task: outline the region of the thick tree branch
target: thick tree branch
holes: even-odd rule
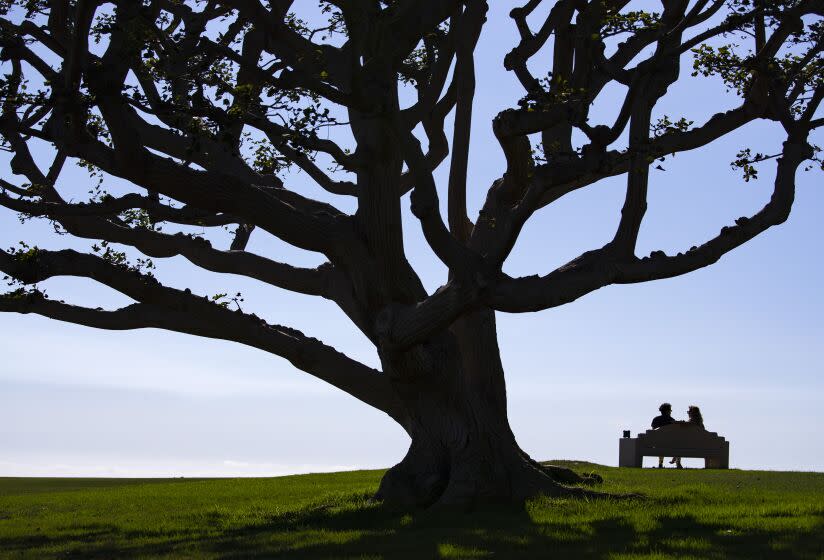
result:
[[[299,196],[284,189],[266,189],[246,182],[235,176],[213,171],[199,171],[154,155],[133,145],[112,149],[88,140],[57,135],[54,139],[67,154],[90,161],[108,173],[122,178],[147,189],[204,210],[235,215],[298,247],[312,251],[328,253],[340,234],[339,221],[345,217],[331,206]],[[121,138],[128,132],[124,127]]]
[[[415,187],[410,198],[412,213],[420,222],[425,238],[434,252],[449,269],[457,274],[472,276],[480,267],[480,256],[463,246],[456,237],[447,228],[440,214],[439,202],[434,178],[427,165],[418,140],[410,133],[405,133],[402,139],[405,158],[414,177]]]
[[[614,253],[602,249],[590,252],[543,277],[528,277],[504,280],[498,283],[488,301],[496,310],[510,312],[531,312],[558,306],[570,302],[607,285],[619,283],[634,283],[678,276],[712,264],[728,252],[748,241],[772,226],[783,223],[789,214],[794,197],[796,170],[802,162],[812,156],[812,150],[803,137],[794,137],[785,142],[783,156],[779,159],[773,195],[763,209],[749,218],[739,218],[734,226],[725,227],[718,236],[686,253],[668,257],[659,251],[642,259],[632,258],[628,260],[616,259]]]
[[[99,202],[89,203],[67,204],[48,202],[25,201],[0,194],[0,204],[13,210],[31,215],[46,216],[55,218],[66,217],[114,217],[128,210],[144,209],[153,222],[165,222],[206,227],[222,226],[237,223],[238,219],[231,216],[207,213],[197,209],[188,207],[176,208],[163,204],[153,198],[133,193],[118,197],[109,197]]]
[[[458,32],[456,55],[455,78],[457,85],[457,101],[448,187],[448,217],[449,229],[459,241],[464,242],[468,240],[472,225],[467,216],[466,205],[466,187],[472,113],[475,89],[474,50],[484,21],[487,8],[485,1],[477,0],[469,3],[464,15],[457,20]]]
[[[284,289],[304,294],[330,297],[328,287],[330,280],[325,273],[318,269],[304,269],[277,262],[242,250],[221,251],[213,248],[207,240],[181,234],[170,235],[147,229],[128,227],[101,219],[93,220],[77,220],[78,217],[91,216],[99,217],[101,208],[108,212],[123,206],[132,207],[129,198],[145,198],[138,195],[130,195],[98,204],[73,204],[36,202],[13,199],[5,195],[0,195],[0,205],[16,211],[32,215],[45,215],[56,219],[74,235],[92,239],[101,239],[134,247],[150,257],[165,258],[181,255],[197,266],[214,272],[244,275]]]
[[[387,378],[378,372],[359,363],[323,343],[296,330],[267,323],[256,316],[234,311],[188,292],[162,286],[155,279],[124,267],[108,263],[102,258],[69,250],[55,252],[36,250],[18,257],[0,250],[0,270],[25,284],[33,284],[55,276],[78,276],[94,279],[140,302],[114,311],[99,311],[48,300],[38,291],[17,291],[0,296],[0,312],[35,313],[60,320],[98,328],[117,330],[153,327],[207,337],[234,341],[264,350],[287,359],[298,368],[341,389],[368,404],[385,412],[403,424],[404,415],[395,399]]]
[[[795,175],[800,164],[813,155],[810,146],[801,139],[785,141],[783,155],[778,160],[774,191],[770,200],[760,211],[750,217],[741,217],[735,221],[735,225],[724,227],[719,235],[701,245],[674,256],[667,256],[658,251],[649,257],[619,265],[614,283],[635,283],[678,276],[710,265],[718,261],[723,255],[747,242],[771,227],[783,223],[789,216],[794,199],[795,189]]]

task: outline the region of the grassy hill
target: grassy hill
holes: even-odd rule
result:
[[[478,511],[471,514],[391,511],[368,501],[383,472],[365,471],[259,479],[48,479],[0,478],[0,558],[98,557],[103,558],[244,558],[251,557],[280,558],[555,558],[664,559],[777,558],[824,559],[824,473],[629,469],[618,469],[583,463],[564,463],[578,470],[599,472],[605,479],[603,491],[643,493],[647,498],[627,501],[601,500],[589,501],[537,499],[520,509]]]

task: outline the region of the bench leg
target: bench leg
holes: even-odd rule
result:
[[[705,458],[705,468],[710,469],[729,469],[729,443],[727,442],[726,446],[716,456]]]
[[[619,440],[619,467],[641,467],[641,458],[638,452],[637,440],[630,438],[623,438]]]
[[[720,459],[720,463],[718,468],[725,469],[729,469],[729,442],[726,442]]]

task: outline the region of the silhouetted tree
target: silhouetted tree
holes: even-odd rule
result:
[[[59,233],[95,241],[89,252],[44,250],[24,244],[0,253],[0,266],[13,285],[0,299],[0,311],[30,313],[103,329],[158,328],[242,343],[270,352],[389,415],[408,432],[412,443],[404,459],[385,474],[377,497],[403,505],[458,504],[584,492],[563,484],[582,480],[570,471],[541,467],[519,448],[508,423],[503,369],[496,339],[495,311],[528,312],[560,306],[607,285],[643,282],[680,275],[706,266],[789,216],[797,169],[817,156],[807,136],[822,123],[822,0],[662,0],[655,11],[633,11],[626,0],[532,0],[510,12],[521,38],[503,61],[526,91],[491,123],[508,167],[491,185],[479,216],[471,222],[466,211],[467,166],[475,80],[474,51],[488,11],[485,0],[324,0],[310,6],[288,0],[2,0],[2,148],[11,153],[11,170],[20,180],[3,180],[0,203],[22,217],[48,219]],[[635,256],[636,241],[645,211],[650,166],[662,157],[702,147],[759,118],[778,123],[786,134],[780,154],[739,153],[734,163],[751,179],[760,161],[775,160],[774,192],[765,207],[683,253]],[[334,301],[377,349],[383,369],[379,372],[296,330],[266,322],[222,294],[209,298],[156,281],[150,260],[177,256],[209,271],[244,275],[269,285]],[[613,239],[543,276],[510,277],[501,269],[527,219],[566,194],[626,174],[626,197]],[[653,108],[682,74],[682,62],[691,56],[693,75],[720,77],[740,103],[698,124],[680,118],[652,119]],[[401,202],[406,194],[429,246],[450,271],[446,283],[429,294],[404,255]],[[136,301],[115,311],[49,300],[36,283],[58,276],[89,277]],[[101,183],[112,176],[129,182],[135,192],[112,197],[99,182],[88,200],[76,203],[60,192],[58,179],[67,161],[79,162]],[[314,269],[293,267],[245,249],[257,229],[296,247],[323,255],[329,261]],[[592,123],[587,115],[592,104],[610,83],[627,91],[614,123]],[[356,201],[354,214],[297,193],[289,184],[299,170],[330,194]],[[185,225],[232,229],[226,248],[175,229]],[[433,171],[448,158],[449,164],[445,223]],[[316,29],[292,11],[312,7],[325,21]],[[532,73],[542,60],[552,61],[542,77]],[[454,112],[450,143],[444,122]]]

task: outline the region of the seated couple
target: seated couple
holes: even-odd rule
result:
[[[672,408],[670,403],[662,403],[659,408],[661,414],[652,420],[652,428],[655,429],[674,423],[694,425],[704,429],[703,419],[699,407],[693,405],[689,407],[687,412],[689,421],[678,421],[671,417]],[[673,457],[669,464],[675,464],[678,469],[682,468],[681,457]],[[663,468],[664,457],[659,457],[659,461],[658,468]]]

